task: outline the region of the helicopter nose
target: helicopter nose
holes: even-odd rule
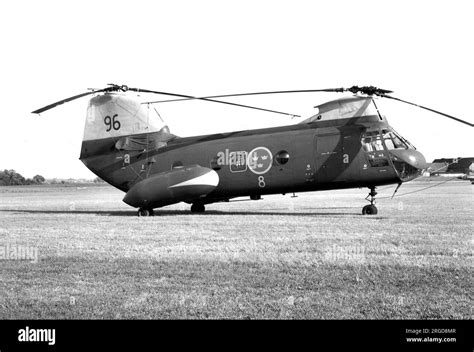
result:
[[[399,150],[395,149],[397,150],[391,150],[390,152],[393,156],[402,161],[418,169],[425,169],[427,166],[426,160],[422,153],[416,150],[409,149],[405,150],[401,149]]]
[[[402,181],[408,181],[414,179],[422,174],[423,170],[427,168],[426,160],[422,153],[418,151],[410,149],[405,150],[399,149],[401,150],[391,150],[390,155],[393,162],[395,168],[398,174]]]

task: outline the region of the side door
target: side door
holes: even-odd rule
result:
[[[349,128],[344,131],[343,136],[343,144],[342,155],[341,159],[343,164],[344,174],[343,178],[345,182],[355,182],[359,181],[360,177],[361,165],[365,164],[365,158],[361,150],[362,149],[361,142],[361,136],[362,130],[359,128]]]
[[[316,134],[315,138],[316,160],[316,181],[319,183],[324,183],[331,182],[337,179],[344,170],[342,161],[343,143],[343,139],[340,132],[329,132],[331,133]]]

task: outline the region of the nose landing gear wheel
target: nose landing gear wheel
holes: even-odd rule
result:
[[[362,212],[363,215],[376,215],[378,211],[375,205],[367,205],[363,207]]]
[[[368,197],[367,195],[366,200],[370,202],[371,204],[363,207],[362,212],[363,215],[376,215],[378,212],[377,208],[375,205],[375,197],[377,194],[376,190],[375,192],[375,187],[370,187],[370,191]]]

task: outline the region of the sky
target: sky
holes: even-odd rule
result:
[[[474,118],[471,105],[474,76],[472,1],[310,1],[209,1],[148,1],[144,0],[124,1],[22,1],[3,3],[0,18],[1,53],[0,60],[0,95],[2,100],[0,146],[0,169],[14,169],[27,178],[39,174],[47,178],[95,178],[79,159],[88,98],[83,98],[36,116],[32,111],[55,101],[112,83],[154,90],[199,96],[273,90],[312,89],[372,85],[394,91],[393,96],[420,104],[472,122]],[[337,93],[315,93],[311,94],[261,96],[234,98],[233,102],[293,113],[303,117],[292,119],[284,116],[199,101],[159,104],[155,106],[174,134],[184,136],[294,124],[312,115],[314,106],[342,96]],[[377,104],[393,127],[419,149],[429,161],[439,157],[474,156],[473,128],[443,117],[402,103],[380,99]],[[138,98],[144,101],[156,100],[162,97],[143,94]]]

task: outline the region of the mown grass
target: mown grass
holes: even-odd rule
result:
[[[249,319],[263,318],[372,319],[472,319],[472,269],[474,188],[470,183],[458,181],[425,191],[392,199],[384,198],[378,202],[379,214],[371,217],[359,215],[367,190],[351,190],[301,194],[298,198],[267,196],[263,201],[210,204],[205,215],[190,214],[185,203],[161,209],[153,218],[137,218],[134,210],[121,203],[122,193],[107,186],[65,187],[0,187],[0,244],[35,246],[38,250],[39,261],[0,260],[0,318],[103,318],[107,319],[124,318],[226,318]],[[401,194],[425,187],[424,182],[412,182],[399,189]],[[391,195],[391,188],[380,192],[381,197]]]

